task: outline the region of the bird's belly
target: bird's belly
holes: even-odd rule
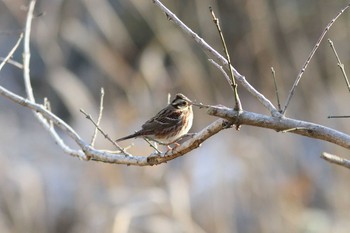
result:
[[[191,115],[184,124],[184,125],[181,130],[175,133],[168,135],[170,134],[164,134],[165,137],[161,137],[160,135],[157,135],[157,137],[152,137],[154,136],[149,137],[150,139],[162,144],[168,145],[173,143],[181,137],[188,133],[192,126],[193,120],[193,115]]]

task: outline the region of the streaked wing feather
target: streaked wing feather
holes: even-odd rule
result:
[[[178,124],[179,123],[179,119],[182,113],[179,111],[172,111],[167,108],[161,111],[153,118],[148,121],[144,124],[142,126],[142,130],[145,131],[149,131],[147,130],[153,131],[158,129],[162,129],[163,130],[166,128],[171,127]]]

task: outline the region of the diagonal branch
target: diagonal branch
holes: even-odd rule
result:
[[[319,46],[324,37],[334,23],[342,14],[342,13],[350,7],[350,3],[345,7],[331,20],[322,33],[317,42],[313,48],[304,64],[299,73],[290,91],[285,104],[282,114],[285,115],[285,113],[292,97],[293,97],[295,90],[302,77],[312,58]]]
[[[1,71],[3,67],[9,60],[17,49],[19,45],[22,40],[23,36],[23,33],[21,33],[20,36],[15,45],[8,54],[2,61],[0,65],[0,71]]]
[[[227,47],[220,25],[219,20],[216,16],[214,12],[210,6],[209,8],[210,12],[212,15],[212,16],[214,23],[216,26],[220,36],[228,64],[229,69],[230,73],[230,81],[229,83],[232,89],[233,89],[235,101],[235,105],[234,109],[239,112],[242,110],[242,106],[238,93],[238,87],[234,77],[233,71],[233,67],[231,61],[231,60]]]

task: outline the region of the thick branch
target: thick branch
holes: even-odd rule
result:
[[[326,141],[330,142],[348,149],[350,149],[350,136],[346,134],[336,130],[320,125],[304,121],[292,119],[285,117],[273,117],[255,113],[251,112],[243,111],[237,119],[237,112],[230,108],[214,106],[210,106],[208,109],[208,114],[222,118],[231,121],[236,122],[240,125],[248,125],[265,128],[271,129],[275,130],[279,132],[288,132]]]

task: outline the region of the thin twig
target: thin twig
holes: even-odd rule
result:
[[[0,71],[1,71],[3,67],[9,60],[13,55],[14,53],[17,49],[19,45],[22,40],[23,36],[23,33],[21,33],[20,36],[15,45],[8,54],[2,61],[0,65]]]
[[[344,167],[350,169],[350,160],[346,159],[343,158],[333,154],[329,154],[329,153],[324,152],[321,154],[321,158],[326,160],[327,161]]]
[[[162,152],[156,147],[158,146],[153,145],[149,139],[145,138],[143,138],[150,146],[151,147],[157,152],[155,153],[159,155],[162,154]]]
[[[329,39],[328,40],[328,41],[336,57],[338,63],[337,64],[339,67],[342,73],[346,83],[347,87],[350,93],[350,84],[348,80],[344,65],[341,61],[336,50],[333,42]]]
[[[105,133],[93,119],[90,114],[88,114],[82,109],[80,109],[80,112],[85,115],[86,118],[91,121],[98,131],[109,141],[122,153],[127,156],[133,156],[127,152],[121,147],[113,140],[111,139],[107,133]]]
[[[303,127],[292,127],[294,128],[290,128],[280,131],[283,133],[291,132],[294,131],[307,130],[307,128]]]
[[[98,119],[96,124],[97,124],[98,127],[100,123],[102,118],[103,113],[103,109],[104,95],[104,90],[102,87],[101,90],[100,103],[99,114]],[[93,136],[91,140],[90,146],[94,147],[94,144],[97,136],[98,130],[99,129],[95,128]]]
[[[230,85],[233,90],[235,99],[235,105],[234,109],[239,112],[242,110],[242,105],[238,94],[237,85],[233,72],[232,65],[229,53],[228,52],[227,46],[221,29],[219,20],[216,16],[212,8],[213,7],[209,7],[209,10],[212,16],[214,24],[215,24],[219,33],[220,37],[224,50],[228,64],[229,69],[230,73]]]
[[[20,69],[23,69],[23,65],[20,63],[14,60],[10,59],[8,59],[6,63],[7,63],[16,67]],[[0,57],[0,61],[3,62],[5,59],[6,58]]]
[[[275,71],[273,67],[271,67],[271,70],[274,83],[276,97],[277,101],[278,111],[281,112],[282,112],[281,108],[279,95],[278,90],[278,86],[276,81],[275,72]]]
[[[224,68],[212,59],[208,59],[209,61],[210,62],[218,69],[220,70],[226,79],[228,83],[231,83],[230,77],[229,76],[226,72]]]
[[[51,111],[51,105],[47,97],[45,97],[44,100],[44,106],[50,113]],[[51,128],[53,129],[54,127],[54,125],[52,121],[53,120],[47,119],[48,123],[49,123]]]
[[[331,115],[331,116],[326,117],[330,119],[333,118],[350,118],[350,116],[349,115],[345,115],[335,116]]]
[[[299,73],[290,91],[285,104],[282,114],[285,115],[285,113],[292,97],[293,97],[295,90],[304,73],[310,62],[315,53],[324,37],[334,23],[342,14],[342,13],[350,7],[350,3],[340,11],[331,21],[326,27],[319,38],[317,42],[313,48],[304,64]]]

